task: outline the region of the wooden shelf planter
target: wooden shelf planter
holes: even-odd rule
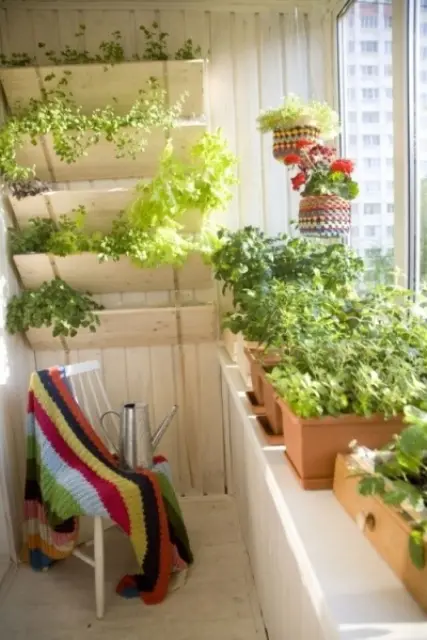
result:
[[[9,200],[17,221],[20,227],[25,227],[32,217],[51,218],[57,221],[64,215],[74,219],[76,214],[72,212],[80,206],[84,206],[87,212],[85,220],[85,230],[89,232],[100,231],[106,233],[110,231],[113,222],[118,216],[135,198],[135,190],[131,188],[112,188],[110,189],[72,189],[56,190],[33,196],[20,199],[9,195]],[[181,221],[186,232],[193,233],[200,231],[203,219],[198,211],[187,211]]]
[[[149,346],[159,346],[183,344],[196,344],[215,341],[217,336],[216,321],[216,311],[213,304],[176,307],[160,307],[152,308],[102,310],[97,313],[100,319],[100,325],[95,333],[91,332],[87,329],[80,329],[77,335],[72,338],[54,338],[50,328],[30,329],[25,333],[33,350],[55,350],[96,349],[120,347],[127,348]]]
[[[378,497],[365,497],[360,495],[358,491],[358,485],[360,478],[353,474],[358,467],[357,462],[353,456],[346,456],[338,455],[336,460],[334,482],[333,488],[335,496],[342,506],[352,519],[356,521],[362,533],[371,543],[422,608],[427,612],[427,566],[420,570],[412,563],[408,549],[408,543],[412,519],[395,508],[387,505]],[[424,542],[424,551],[427,558],[427,542]]]
[[[18,164],[27,167],[35,166],[37,177],[43,181],[54,182],[99,180],[149,177],[154,175],[157,169],[160,158],[165,146],[166,136],[165,131],[155,130],[146,136],[147,143],[146,150],[136,154],[134,158],[128,156],[117,158],[114,144],[103,139],[88,149],[87,154],[71,164],[61,161],[54,151],[51,135],[41,136],[39,144],[33,145],[29,140],[18,150],[16,155]],[[173,144],[176,155],[179,160],[185,161],[189,160],[189,153],[191,148],[206,130],[206,123],[199,120],[185,120],[179,122],[176,128],[172,129],[169,134]]]
[[[29,254],[15,255],[13,259],[19,273],[25,289],[36,289],[46,282],[57,276],[78,291],[89,291],[95,294],[125,292],[153,291],[181,289],[207,289],[212,287],[212,279],[210,266],[204,264],[200,255],[195,254],[190,256],[185,265],[175,270],[169,266],[163,266],[155,268],[142,268],[135,265],[125,256],[118,261],[99,262],[96,254],[90,253],[83,253],[64,257],[54,256],[46,254]]]
[[[127,112],[138,97],[139,90],[146,88],[148,81],[153,77],[157,79],[159,86],[167,92],[169,104],[174,104],[186,90],[189,94],[183,106],[182,117],[200,117],[205,113],[204,102],[204,78],[205,62],[203,60],[175,61],[147,61],[123,62],[112,65],[93,63],[87,64],[0,68],[0,78],[9,108],[13,112],[17,101],[26,106],[31,98],[41,99],[43,89],[51,90],[56,87],[56,81],[61,79],[67,70],[67,90],[71,91],[77,104],[82,105],[84,113],[89,113],[98,108],[112,103],[120,114]],[[45,77],[55,73],[55,79],[46,81]]]

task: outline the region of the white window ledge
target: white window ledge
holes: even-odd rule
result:
[[[242,529],[249,554],[269,640],[427,640],[427,618],[386,564],[335,499],[331,491],[303,491],[292,474],[283,455],[284,448],[266,447],[245,395],[246,389],[238,369],[230,360],[224,349],[220,349],[220,358],[229,489],[236,497]]]

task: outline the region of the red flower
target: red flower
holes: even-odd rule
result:
[[[294,165],[299,163],[300,161],[300,157],[296,154],[287,154],[283,159],[284,164],[287,165]]]
[[[320,156],[324,158],[330,158],[334,156],[335,154],[335,149],[334,149],[330,147],[318,144],[314,146],[309,150],[309,155],[312,156]]]
[[[347,175],[350,175],[354,169],[354,164],[351,160],[343,159],[338,159],[332,163],[331,167],[331,171],[334,172],[339,172],[343,173]]]
[[[296,176],[291,179],[293,190],[297,191],[306,181],[306,177],[304,173],[303,172],[299,172]]]
[[[297,147],[295,148],[301,149],[308,146],[312,146],[313,144],[313,142],[307,139],[303,139],[296,141],[295,145]]]

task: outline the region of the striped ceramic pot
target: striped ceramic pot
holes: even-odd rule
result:
[[[317,127],[309,125],[299,125],[291,128],[275,129],[273,132],[273,155],[277,160],[282,161],[284,157],[290,153],[299,153],[300,149],[298,148],[297,143],[303,140],[306,141],[312,145],[318,144],[319,141],[320,131]]]
[[[300,201],[298,226],[301,234],[307,236],[326,238],[331,237],[340,237],[345,235],[349,232],[351,223],[351,202],[337,195],[313,195],[302,197]]]

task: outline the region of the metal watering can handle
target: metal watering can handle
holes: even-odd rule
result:
[[[102,432],[111,450],[118,454],[119,452],[117,448],[111,440],[106,429],[103,424],[103,421],[106,416],[109,415],[113,414],[119,418],[120,421],[121,417],[120,415],[117,411],[111,410],[108,411],[104,412],[100,417],[100,424]]]

